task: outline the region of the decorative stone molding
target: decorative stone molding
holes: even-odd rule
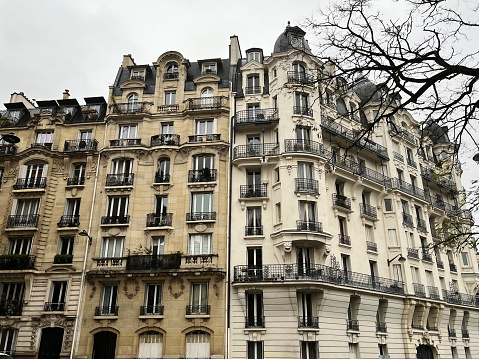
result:
[[[183,278],[177,276],[170,279],[168,287],[170,294],[173,298],[177,299],[183,294],[185,287]]]
[[[126,279],[125,279],[123,288],[125,296],[129,299],[131,299],[133,298],[139,293],[140,287],[138,280],[137,281],[136,277],[133,276]],[[128,288],[129,284],[133,284],[134,286],[134,293],[129,293]]]

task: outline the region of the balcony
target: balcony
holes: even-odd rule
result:
[[[448,336],[454,338],[456,338],[456,330],[451,328],[448,328]]]
[[[168,105],[161,105],[157,106],[157,112],[160,113],[164,114],[167,113],[174,113],[179,112],[179,105],[177,104],[170,104]]]
[[[233,151],[233,159],[253,157],[272,156],[277,156],[279,153],[279,144],[273,143],[265,143],[261,144],[257,144],[241,145],[235,147]]]
[[[414,228],[413,218],[412,215],[403,212],[402,215],[403,219],[402,224],[412,228]]]
[[[13,300],[4,300],[0,301],[0,316],[18,316],[22,315],[22,311],[24,302],[21,300],[15,299]]]
[[[187,305],[186,308],[186,315],[210,315],[210,311],[211,307],[210,305]]]
[[[400,179],[395,178],[391,178],[391,188],[395,190],[398,190],[412,196],[422,200],[427,201],[428,196],[424,190],[419,188]]]
[[[159,146],[179,146],[180,144],[180,137],[179,135],[171,134],[161,134],[152,136],[151,137],[150,147]]]
[[[367,246],[367,250],[373,252],[377,253],[378,251],[377,247],[377,243],[368,241],[366,242]]]
[[[4,145],[0,145],[0,156],[7,155],[15,155],[17,151],[17,146],[12,144],[2,144]]]
[[[421,176],[425,179],[434,183],[439,186],[447,189],[453,192],[457,192],[457,187],[455,182],[448,178],[444,175],[440,175],[435,173],[434,170],[430,169],[420,166],[421,172]]]
[[[128,255],[126,263],[126,270],[147,270],[175,269],[179,269],[181,265],[181,254],[175,253],[176,254],[156,255]]]
[[[322,223],[321,222],[309,221],[300,220],[296,221],[297,231],[307,231],[311,232],[322,233],[323,231]]]
[[[295,139],[286,139],[284,145],[285,143],[285,152],[293,152],[308,153],[320,156],[329,159],[332,157],[332,153],[324,148],[323,144],[319,142],[307,140]]]
[[[358,331],[359,331],[359,324],[358,320],[353,320],[347,319],[347,330]]]
[[[234,282],[263,282],[286,281],[314,281],[367,289],[380,292],[393,294],[404,295],[404,282],[360,273],[345,271],[319,264],[312,264],[308,266],[301,264],[275,264],[271,265],[264,265],[252,267],[247,265],[234,266]]]
[[[128,215],[124,215],[122,216],[102,216],[101,219],[101,224],[104,225],[110,225],[125,224],[129,224],[130,220],[130,216]]]
[[[95,309],[95,316],[118,316],[119,308],[119,306],[97,306]]]
[[[414,168],[417,168],[417,163],[412,159],[408,158],[407,161],[407,165]]]
[[[420,324],[413,324],[415,323],[411,324],[411,328],[413,329],[420,330],[424,330],[424,326]]]
[[[193,221],[215,221],[216,219],[216,212],[192,212],[186,214],[186,221],[192,222]]]
[[[162,305],[159,305],[155,306],[141,306],[140,309],[140,314],[141,316],[150,315],[163,315],[164,313],[164,306]]]
[[[470,338],[469,331],[467,329],[463,329],[461,330],[462,338]]]
[[[293,114],[296,115],[306,116],[313,117],[313,110],[311,107],[303,106],[294,106],[293,109]]]
[[[360,167],[356,165],[357,166],[352,166],[352,168],[358,171],[354,173],[358,174],[362,177],[376,183],[386,187],[391,187],[391,179],[383,174],[369,168],[362,166]]]
[[[110,105],[111,111],[114,114],[138,114],[149,113],[149,111],[151,103],[149,102],[133,102],[129,103],[115,103]]]
[[[66,140],[64,144],[64,152],[76,152],[93,151],[97,151],[98,144],[98,140],[92,139],[94,140]]]
[[[53,149],[52,148],[52,143],[38,142],[36,142],[31,144],[31,148],[41,148],[49,150]]]
[[[436,260],[436,264],[438,269],[444,269],[444,265],[443,261],[440,260]]]
[[[457,268],[455,264],[451,263],[449,263],[450,271],[453,272],[457,272]]]
[[[211,110],[220,109],[223,107],[228,107],[228,98],[223,96],[215,96],[211,97],[195,98],[190,98],[186,100],[186,110],[192,110],[196,111],[201,110]]]
[[[69,254],[56,254],[53,262],[55,264],[71,264],[73,260],[73,255]]]
[[[427,250],[423,250],[422,255],[422,260],[428,262],[432,263],[433,262],[432,259],[432,254],[428,253]]]
[[[188,183],[207,182],[212,182],[216,181],[217,177],[217,170],[215,169],[203,168],[205,169],[197,170],[189,170],[188,173]]]
[[[307,316],[298,316],[298,328],[308,328],[319,329],[319,317]]]
[[[80,224],[79,219],[79,215],[63,215],[60,220],[57,224],[57,225],[59,228],[71,227],[79,227]]]
[[[126,174],[107,174],[106,182],[106,186],[108,187],[117,186],[132,186],[134,181],[134,175],[133,173],[130,173]]]
[[[319,185],[317,180],[306,178],[295,178],[295,192],[300,193],[319,194]]]
[[[351,241],[350,236],[342,234],[339,234],[339,243],[344,245],[351,246]]]
[[[426,287],[428,288],[429,298],[434,299],[435,299],[439,300],[440,298],[439,289],[437,287],[431,286]]]
[[[403,163],[404,163],[404,156],[397,152],[393,151],[393,157],[394,159],[399,161]]]
[[[168,174],[164,174],[160,172],[156,172],[155,175],[155,183],[169,183],[170,181],[170,175]]]
[[[110,146],[113,147],[123,147],[140,146],[142,145],[141,140],[140,138],[136,138],[132,139],[118,139],[110,140]]]
[[[417,283],[413,283],[414,291],[414,292],[417,297],[421,297],[425,298],[426,297],[425,286],[422,284]]]
[[[260,94],[262,91],[262,87],[260,86],[247,86],[245,89],[245,93],[248,94]]]
[[[201,266],[206,265],[210,267],[212,266],[216,266],[216,262],[218,261],[214,260],[217,256],[217,254],[188,254],[190,255],[183,256],[184,260],[184,265],[189,266]]]
[[[367,217],[374,219],[377,219],[377,211],[376,207],[364,203],[360,203],[360,214]]]
[[[7,254],[3,255],[0,255],[0,270],[19,270],[34,269],[35,260],[35,256],[24,254]]]
[[[65,311],[65,302],[58,302],[60,303],[52,302],[45,302],[44,307],[44,311]]]
[[[265,320],[264,316],[258,315],[256,316],[249,316],[245,317],[245,328],[264,328],[265,326]]]
[[[333,206],[343,208],[349,210],[351,210],[351,199],[347,197],[340,194],[333,193],[332,195],[333,201]]]
[[[235,128],[242,125],[255,124],[270,124],[278,122],[279,118],[278,109],[272,108],[266,109],[256,109],[244,110],[236,112],[234,119],[234,126]]]
[[[427,225],[425,220],[423,219],[417,218],[417,229],[423,232],[427,233]]]
[[[385,322],[376,322],[376,332],[387,333],[387,323]]]
[[[95,259],[97,263],[97,267],[119,267],[119,269],[123,269],[123,263],[124,265],[123,257],[103,257],[99,258],[92,258]]]
[[[189,143],[194,143],[213,142],[220,141],[221,135],[219,134],[194,134],[196,135],[192,135],[188,136]]]
[[[434,326],[430,326],[429,324],[426,324],[426,329],[429,331],[436,331],[436,332],[438,331],[438,327]]]
[[[16,182],[17,183],[13,185],[13,189],[16,190],[37,189],[42,189],[46,188],[46,177],[38,177],[36,178],[18,178]]]
[[[305,72],[295,71],[288,71],[287,74],[288,79],[288,83],[292,84],[309,85],[314,84],[317,80],[317,78],[313,75]]]
[[[416,140],[413,134],[402,128],[398,126],[393,123],[389,123],[388,125],[389,131],[392,135],[395,135],[400,137],[412,144],[416,146]]]
[[[262,236],[263,234],[263,226],[261,225],[259,226],[245,226],[245,236]]]
[[[240,188],[240,198],[256,198],[267,197],[267,184],[257,184],[255,185],[241,185]]]
[[[177,71],[167,71],[166,73],[165,71],[163,78],[166,79],[177,79],[179,76],[179,72]]]
[[[161,214],[153,213],[148,213],[147,216],[146,223],[146,227],[157,227],[172,226],[172,219],[173,213],[159,213]]]
[[[81,122],[91,122],[99,120],[101,116],[101,108],[102,106],[98,104],[94,105],[87,105],[81,106],[81,110],[82,114]],[[76,114],[76,111],[75,111],[71,113],[65,113],[62,117],[66,123],[69,123],[74,117],[76,122],[77,119]]]
[[[407,248],[407,256],[410,258],[419,259],[419,254],[418,249],[411,248]]]
[[[76,176],[77,177],[71,177],[67,179],[67,186],[75,186],[79,185],[83,186],[85,183],[85,178],[84,176],[80,177]]]
[[[7,228],[34,228],[38,227],[39,214],[30,214],[28,215],[11,215],[8,217]]]

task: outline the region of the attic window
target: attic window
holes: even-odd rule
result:
[[[255,52],[249,52],[247,55],[247,60],[248,62],[254,60],[258,62],[259,63],[261,63],[261,52],[257,51],[253,51]]]
[[[131,80],[139,80],[144,81],[145,77],[145,71],[144,69],[140,69],[138,70],[132,70],[131,75]]]
[[[178,78],[179,72],[178,68],[178,64],[174,62],[167,64],[166,71],[164,75],[164,78],[167,79],[174,79]]]
[[[209,63],[203,65],[202,73],[205,74],[216,74],[216,64],[212,63],[207,64]]]

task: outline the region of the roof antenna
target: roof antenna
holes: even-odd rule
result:
[[[287,22],[287,27],[290,27],[290,21]]]

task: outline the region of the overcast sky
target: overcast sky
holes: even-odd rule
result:
[[[103,96],[107,99],[109,85],[113,83],[124,54],[131,54],[137,64],[150,64],[166,51],[177,50],[191,61],[216,57],[227,58],[230,35],[238,35],[242,52],[251,47],[262,47],[266,55],[272,52],[274,43],[289,21],[293,25],[300,25],[320,7],[326,7],[326,0],[225,1],[212,0],[204,1],[184,0],[180,2],[149,0],[126,1],[122,0],[42,0],[0,1],[0,61],[2,69],[0,88],[0,101],[8,103],[11,92],[24,92],[27,97],[38,100],[61,99],[64,89],[69,89],[71,96],[83,103],[83,97]],[[468,188],[471,180],[479,178],[479,166],[470,159],[475,151],[471,147],[461,159],[465,164],[464,185]],[[315,38],[307,37],[314,51]],[[399,10],[395,7],[383,11],[388,12]]]

